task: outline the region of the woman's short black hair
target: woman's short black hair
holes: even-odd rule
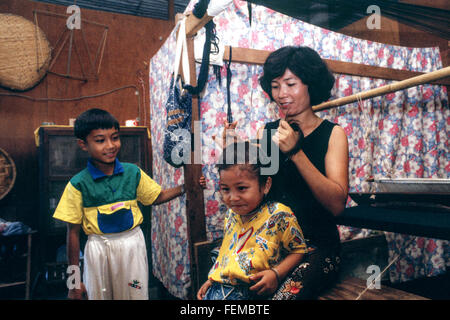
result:
[[[264,186],[269,176],[261,174],[261,167],[267,166],[268,160],[267,156],[259,146],[248,141],[240,141],[232,143],[225,147],[219,159],[220,160],[216,167],[220,175],[220,171],[229,169],[235,166],[239,166],[242,170],[246,170],[252,174],[258,179],[260,186]]]
[[[93,108],[86,111],[79,115],[74,124],[74,133],[77,138],[86,141],[86,138],[92,130],[101,129],[107,129],[114,128],[120,131],[120,125],[116,118],[108,112],[104,110],[96,108]]]
[[[283,75],[287,69],[300,78],[303,83],[308,86],[308,90],[310,98],[311,105],[317,105],[329,99],[331,95],[331,90],[333,87],[335,80],[333,75],[329,70],[326,64],[315,50],[308,47],[303,47],[285,46],[271,53],[264,64],[263,69],[263,74],[259,80],[262,88],[269,96],[273,102],[271,83],[273,79],[277,78]]]

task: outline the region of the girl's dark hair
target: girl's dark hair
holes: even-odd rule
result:
[[[298,77],[299,77],[304,84],[308,86],[308,90],[310,98],[311,105],[317,105],[329,99],[331,95],[331,90],[333,87],[335,80],[333,75],[329,70],[326,64],[315,50],[308,47],[303,47],[285,46],[271,53],[264,64],[263,69],[263,74],[259,79],[261,87],[269,96],[273,102],[271,81],[281,76],[285,73],[287,68]]]
[[[258,146],[247,141],[235,142],[227,146],[223,151],[219,162],[216,166],[220,175],[220,171],[229,169],[235,166],[239,166],[241,169],[246,170],[258,178],[259,184],[261,186],[265,185],[268,175],[261,175],[261,167],[267,166],[268,158],[262,149]]]
[[[101,109],[94,108],[86,111],[79,115],[75,122],[74,127],[74,133],[77,138],[85,141],[87,137],[92,130],[101,129],[107,129],[114,128],[120,131],[120,125],[116,118],[106,111]]]

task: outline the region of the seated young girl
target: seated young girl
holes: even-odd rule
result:
[[[212,300],[245,300],[267,296],[275,292],[283,278],[287,275],[299,264],[307,250],[302,231],[294,215],[289,207],[277,202],[266,201],[266,197],[271,187],[271,177],[261,174],[261,159],[262,154],[259,148],[247,142],[234,142],[226,147],[221,157],[222,163],[217,165],[220,177],[220,191],[223,201],[228,208],[224,223],[224,236],[218,256],[208,275],[208,280],[202,285],[197,294],[197,299]]]

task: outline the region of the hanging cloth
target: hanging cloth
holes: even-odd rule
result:
[[[187,54],[187,49],[185,25],[185,18],[177,24],[176,28],[179,28],[176,45],[175,61],[172,73],[168,97],[165,105],[166,109],[166,118],[167,126],[164,133],[163,154],[165,161],[174,167],[178,168],[189,162],[191,143],[190,131],[191,127],[192,101],[192,95],[188,92],[182,92],[179,84],[180,80],[179,72],[180,60],[182,61],[182,69],[184,81],[189,83],[189,64]]]

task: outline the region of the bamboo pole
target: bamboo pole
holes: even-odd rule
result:
[[[438,70],[414,77],[401,81],[377,88],[362,92],[349,96],[322,103],[318,105],[312,107],[314,111],[319,111],[327,109],[333,108],[358,101],[367,99],[379,96],[404,89],[423,84],[428,83],[440,79],[445,78],[450,76],[450,66]]]

